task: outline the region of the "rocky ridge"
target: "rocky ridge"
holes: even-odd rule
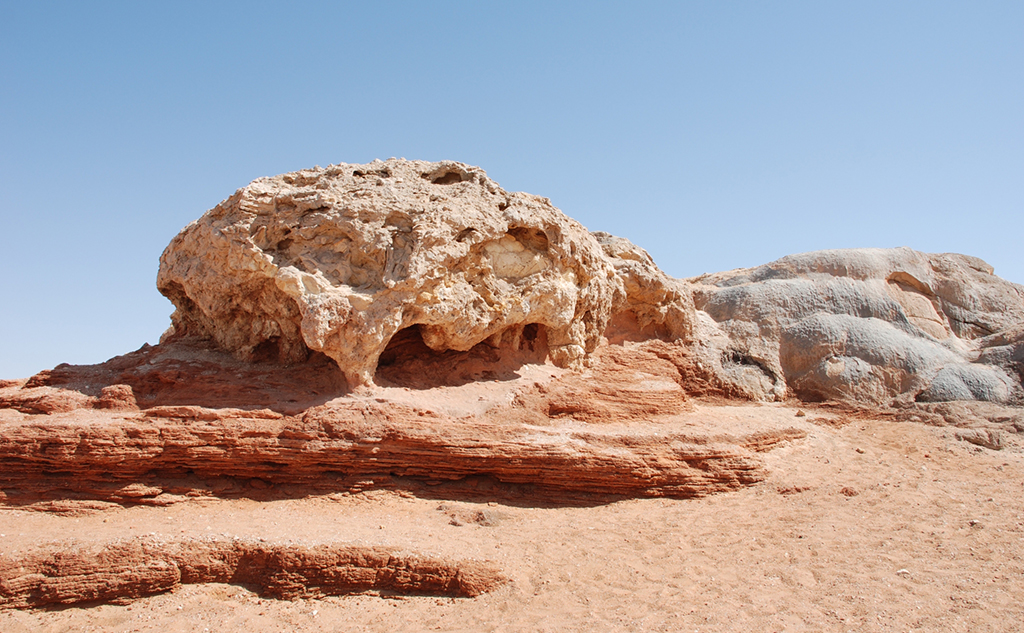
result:
[[[102,601],[124,601],[173,590],[183,584],[232,583],[254,587],[260,595],[281,599],[329,596],[368,590],[457,597],[474,597],[499,585],[505,580],[495,566],[473,561],[434,560],[378,547],[346,547],[281,545],[236,540],[166,541],[151,539],[110,543],[86,548],[58,548],[8,560],[0,559],[0,608],[48,607]]]

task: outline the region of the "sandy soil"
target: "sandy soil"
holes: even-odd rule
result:
[[[511,580],[496,591],[473,599],[355,595],[318,600],[272,601],[234,585],[192,585],[126,605],[99,605],[49,610],[0,612],[1,631],[469,631],[1024,631],[1024,453],[1018,436],[1002,452],[983,449],[955,439],[951,429],[879,420],[856,420],[840,426],[836,416],[804,407],[809,415],[797,417],[795,408],[779,405],[717,406],[702,404],[692,412],[729,426],[783,421],[809,434],[764,454],[772,473],[765,482],[740,491],[694,500],[628,500],[587,507],[436,500],[386,490],[259,502],[251,500],[198,500],[162,508],[126,507],[69,516],[0,508],[0,555],[18,555],[42,548],[123,539],[256,538],[274,542],[385,545],[433,556],[496,561]]]

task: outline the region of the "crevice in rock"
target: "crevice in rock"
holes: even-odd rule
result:
[[[432,171],[420,174],[422,178],[436,185],[450,185],[473,180],[474,175],[463,169],[453,165],[444,165]]]
[[[550,247],[548,238],[544,231],[540,229],[533,229],[526,227],[514,227],[509,227],[508,234],[525,247],[531,250],[543,253],[547,253]]]
[[[391,171],[385,167],[380,169],[372,170],[354,170],[351,174],[355,177],[360,177],[375,176],[383,178],[391,177]]]
[[[732,349],[728,349],[723,352],[722,362],[724,366],[731,365],[737,365],[751,367],[761,371],[774,383],[777,379],[776,374],[761,361],[753,357],[738,350]]]

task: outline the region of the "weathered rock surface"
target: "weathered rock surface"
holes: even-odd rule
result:
[[[973,400],[1010,404],[1022,402],[1021,380],[1024,375],[1024,346],[1020,329],[1024,319],[1024,288],[996,277],[991,267],[976,258],[952,254],[931,255],[903,248],[834,250],[794,255],[757,268],[706,275],[692,279],[700,329],[697,338],[707,346],[707,362],[724,359],[717,372],[743,386],[750,395],[764,399],[782,399],[791,392],[806,400],[843,399],[885,405],[895,402]]]
[[[73,498],[162,505],[199,495],[265,494],[268,487],[281,495],[344,491],[369,486],[407,487],[447,481],[470,488],[462,494],[500,495],[511,486],[520,494],[539,495],[548,500],[590,499],[611,496],[701,496],[753,484],[767,476],[758,453],[804,433],[784,427],[726,429],[703,426],[691,417],[688,390],[692,381],[699,393],[715,392],[693,369],[683,346],[654,341],[633,347],[607,346],[598,351],[592,369],[532,380],[513,375],[478,410],[465,409],[465,403],[442,407],[398,389],[361,394],[327,393],[296,410],[296,403],[279,403],[276,410],[234,408],[254,385],[289,381],[288,368],[270,364],[252,365],[245,375],[229,371],[238,362],[220,353],[226,364],[205,399],[195,393],[218,355],[208,351],[190,379],[182,374],[187,351],[172,344],[149,348],[109,362],[121,372],[105,367],[65,367],[19,386],[0,390],[0,458],[0,493],[7,504],[24,505],[46,500]],[[109,406],[108,401],[81,393],[84,384],[98,393],[131,395],[147,409]],[[158,381],[148,374],[171,374],[193,391],[183,392],[171,383],[163,390],[135,393],[127,379],[144,388]],[[442,374],[446,358],[432,366],[428,360],[411,361],[425,374]],[[69,403],[58,409],[40,410],[40,401]],[[185,395],[214,407],[181,404]],[[104,379],[117,382],[117,390],[103,385]],[[473,492],[485,481],[489,489]],[[234,380],[235,393],[226,388]]]
[[[381,547],[284,545],[259,542],[212,540],[167,541],[139,540],[58,548],[13,558],[0,557],[0,609],[62,606],[93,602],[122,602],[171,590],[183,584],[232,583],[252,587],[261,595],[282,599],[318,597],[374,590],[406,594],[472,597],[491,590],[507,581],[495,565],[478,561],[452,561],[432,559]]]
[[[807,400],[843,399],[874,404],[979,400],[1012,405],[1024,401],[1024,290],[997,277],[982,260],[954,254],[930,255],[906,249],[859,249],[797,254],[760,267],[680,280],[667,277],[644,250],[621,238],[588,231],[539,197],[504,191],[480,169],[453,162],[431,163],[393,159],[364,165],[337,165],[255,180],[183,230],[163,253],[157,287],[175,303],[172,339],[206,338],[245,361],[264,359],[296,364],[321,353],[336,362],[350,387],[381,380],[388,384],[425,384],[433,377],[405,365],[406,376],[392,370],[396,358],[447,355],[450,367],[461,363],[465,381],[479,380],[503,358],[506,367],[546,360],[579,370],[604,339],[616,344],[658,339],[689,344],[697,366],[722,393],[753,400],[782,400],[794,395]],[[54,411],[73,405],[41,394],[35,408]]]
[[[174,333],[205,336],[244,359],[271,358],[287,362],[304,361],[311,349],[335,360],[353,386],[371,381],[380,356],[396,332],[412,327],[430,349],[464,351],[485,341],[495,347],[519,348],[525,326],[542,326],[551,358],[558,366],[578,368],[597,346],[622,292],[622,284],[590,232],[538,196],[505,192],[480,169],[453,162],[431,163],[393,159],[364,165],[332,165],[254,181],[184,229],[162,255],[157,286],[178,308],[172,317]]]
[[[630,340],[638,341],[654,339],[689,341],[692,337],[696,319],[690,286],[684,281],[669,277],[660,270],[646,251],[626,239],[601,232],[591,233],[601,245],[606,256],[623,283],[624,291],[614,308],[606,336],[615,343]]]

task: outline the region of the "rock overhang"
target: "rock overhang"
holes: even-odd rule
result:
[[[546,198],[504,191],[480,169],[455,162],[433,163],[393,159],[362,165],[332,165],[254,181],[184,229],[162,255],[157,287],[177,306],[172,321],[175,333],[201,335],[243,358],[268,357],[286,362],[302,361],[310,351],[322,352],[336,361],[353,385],[371,381],[378,358],[396,332],[416,325],[426,345],[435,350],[466,350],[480,343],[515,343],[528,324],[544,327],[551,360],[559,366],[579,368],[597,346],[614,307],[624,301],[623,285],[599,244],[583,226],[561,213]]]

